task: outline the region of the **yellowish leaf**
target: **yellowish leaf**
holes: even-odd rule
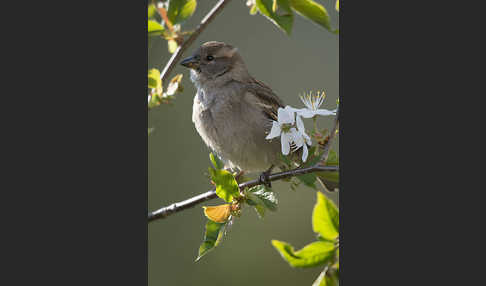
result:
[[[208,219],[218,223],[222,223],[226,222],[231,213],[231,204],[222,204],[224,205],[203,207],[204,209],[204,213]]]

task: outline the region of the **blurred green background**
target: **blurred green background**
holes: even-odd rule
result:
[[[278,193],[279,209],[275,212],[268,212],[263,220],[259,220],[253,208],[245,207],[241,217],[237,219],[221,244],[195,264],[198,248],[203,239],[206,218],[200,205],[167,218],[150,223],[148,227],[148,278],[150,286],[167,285],[311,285],[323,269],[319,267],[306,269],[292,269],[280,256],[270,243],[273,238],[291,243],[297,250],[315,239],[311,224],[312,209],[316,199],[316,191],[301,185],[294,191],[290,189],[288,183],[274,182],[273,189]],[[271,87],[286,104],[299,108],[304,106],[297,96],[304,91],[324,90],[328,96],[322,108],[335,109],[339,91],[339,47],[338,36],[295,14],[294,26],[290,38],[261,14],[251,16],[245,0],[230,2],[200,36],[184,56],[188,56],[202,43],[212,40],[222,41],[237,46],[251,74]],[[183,200],[211,189],[206,170],[210,164],[208,156],[209,151],[197,133],[191,120],[193,98],[196,91],[189,78],[189,71],[178,65],[170,77],[182,72],[184,92],[177,94],[173,106],[163,105],[148,112],[148,127],[154,128],[148,139],[148,193],[148,207],[149,211]],[[167,48],[167,42],[162,38],[151,38],[149,42],[149,68],[162,69],[170,57]],[[182,26],[183,30],[194,29],[201,20],[217,1],[198,1],[196,13]],[[338,13],[334,10],[335,1],[319,0],[329,12],[334,27],[338,27]],[[333,118],[319,118],[319,124],[322,128],[332,128]],[[208,202],[203,205],[217,205],[223,203],[219,198]],[[337,203],[337,195],[325,193]],[[335,139],[333,146],[336,152],[339,138]],[[311,120],[306,120],[306,126],[311,127]]]

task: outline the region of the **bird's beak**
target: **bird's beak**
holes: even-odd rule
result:
[[[183,60],[180,64],[188,68],[195,69],[197,69],[199,66],[199,61],[193,56],[192,56]]]

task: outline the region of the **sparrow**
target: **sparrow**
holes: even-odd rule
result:
[[[225,167],[247,173],[261,172],[263,174],[268,174],[274,166],[281,165],[281,145],[279,137],[271,140],[264,139],[271,130],[273,120],[277,120],[278,108],[284,107],[282,100],[273,92],[271,88],[251,76],[237,48],[233,46],[222,42],[211,41],[203,44],[189,57],[183,60],[180,64],[190,69],[190,77],[197,89],[193,104],[192,120],[198,133],[207,146],[225,163]]]
[[[205,143],[225,164],[225,168],[241,172],[238,174],[260,172],[259,180],[264,184],[271,187],[268,177],[274,166],[284,170],[281,155],[281,142],[279,137],[269,140],[265,139],[272,127],[272,122],[278,120],[278,108],[284,108],[284,102],[265,84],[250,75],[244,62],[236,47],[222,42],[212,41],[203,44],[189,57],[183,60],[180,64],[190,69],[190,77],[197,89],[193,104],[192,120],[197,131]],[[332,191],[338,187],[336,183],[320,177],[317,173],[317,180],[327,191]],[[301,164],[302,148],[290,154],[290,158],[296,166]]]

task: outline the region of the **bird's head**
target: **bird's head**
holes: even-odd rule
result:
[[[248,75],[245,64],[244,63],[236,48],[231,45],[221,42],[212,41],[202,44],[193,54],[193,55],[183,60],[180,64],[192,70],[191,77],[195,81],[204,82],[208,80],[215,80],[219,81],[231,79],[239,79]]]

